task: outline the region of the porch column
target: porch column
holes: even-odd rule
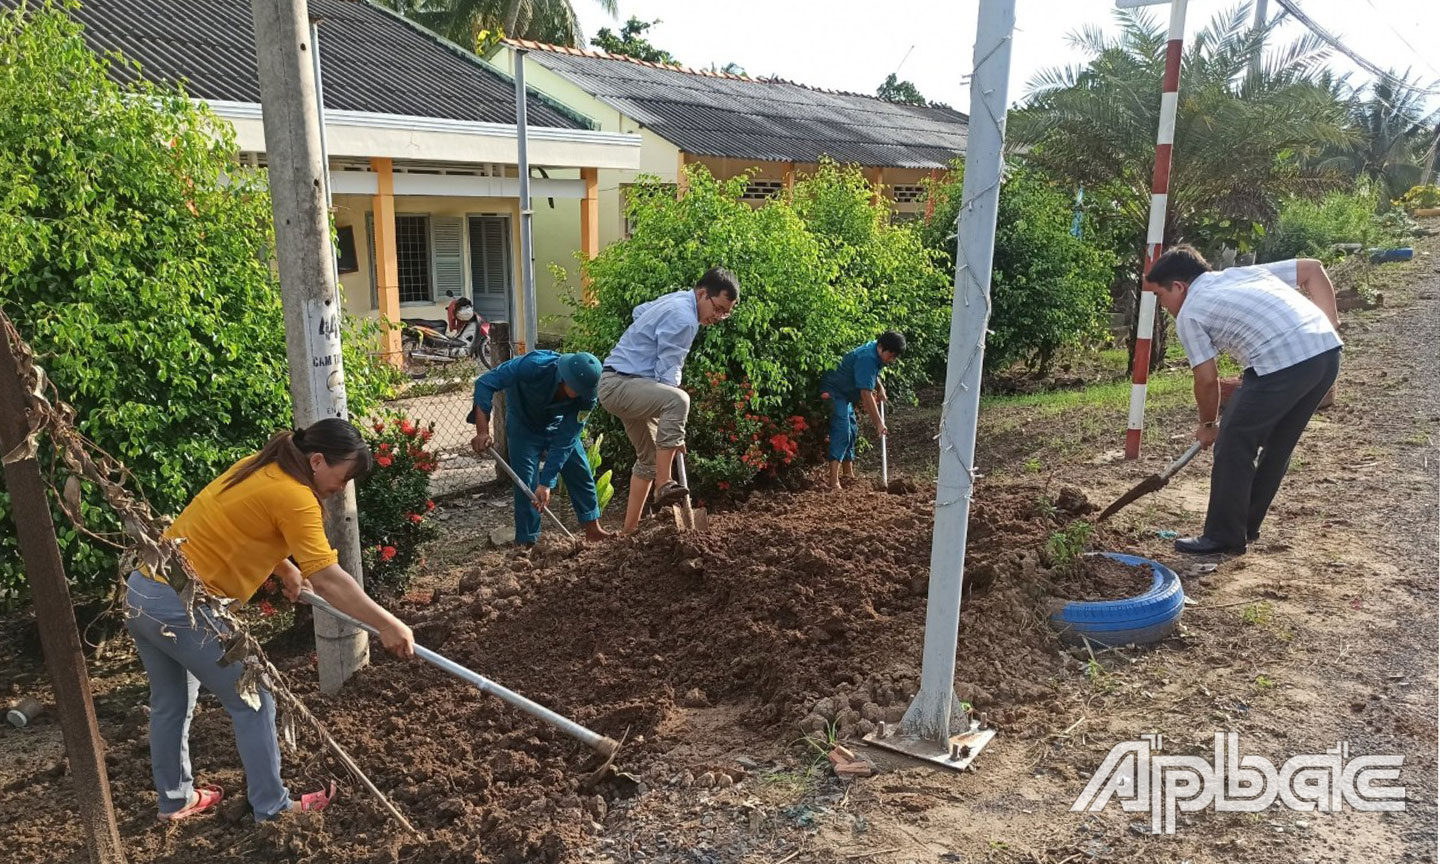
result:
[[[794,162],[789,162],[784,165],[783,179],[785,192],[787,197],[792,197],[796,179],[796,170]]]
[[[879,204],[883,199],[884,167],[874,167],[865,171],[867,177],[873,185],[873,190],[872,203]]]
[[[687,190],[688,184],[685,169],[687,158],[687,154],[683,151],[678,152],[676,185],[677,183],[677,197],[682,197]]]
[[[377,192],[372,203],[374,234],[373,243],[376,259],[374,268],[377,284],[378,311],[383,319],[391,324],[382,331],[382,349],[387,360],[397,366],[402,365],[400,318],[396,248],[393,169],[392,160],[388,158],[372,158],[371,163],[372,170],[377,176]]]
[[[580,173],[584,184],[584,196],[581,201],[580,220],[580,241],[581,251],[586,261],[592,260],[598,255],[599,245],[598,168],[582,168]],[[591,288],[590,276],[584,270],[582,264],[582,300],[588,305],[593,305],[596,301]]]

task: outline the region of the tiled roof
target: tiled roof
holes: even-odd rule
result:
[[[838,161],[863,165],[926,168],[942,167],[965,149],[969,118],[954,109],[902,105],[859,94],[822,90],[787,81],[748,78],[521,40],[509,40],[511,46],[529,50],[532,59],[686,151],[698,155],[777,161],[814,162],[824,154]]]
[[[514,82],[483,64],[473,54],[365,0],[309,0],[309,15],[319,20],[325,108],[330,109],[509,124],[515,123]],[[148,79],[169,84],[184,79],[190,95],[204,99],[260,103],[250,0],[85,0],[72,14],[84,25],[86,42],[98,52],[118,51],[141,64],[141,74]],[[534,126],[585,129],[588,123],[531,92],[527,107],[527,122]],[[122,81],[136,77],[128,66],[114,65],[111,74]],[[19,0],[0,0],[0,6],[16,6]]]

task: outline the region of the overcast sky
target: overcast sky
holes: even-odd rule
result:
[[[872,94],[891,71],[915,83],[924,96],[969,112],[969,90],[962,78],[970,72],[979,1],[895,0],[880,3],[845,0],[619,0],[620,22],[633,15],[645,20],[662,20],[646,35],[687,65],[701,67],[735,61],[754,77],[776,75],[812,86]],[[1435,40],[1440,31],[1440,3],[1433,0],[1295,0],[1301,9],[1358,53],[1383,68],[1410,69],[1431,89],[1440,90],[1440,51]],[[1114,29],[1111,0],[1016,0],[1016,36],[1012,54],[1011,101],[1020,100],[1037,70],[1078,62],[1082,56],[1068,44],[1067,35],[1090,22]],[[1193,35],[1216,14],[1235,5],[1224,0],[1190,0],[1186,34]],[[619,23],[608,19],[596,0],[573,0],[588,37],[605,25],[618,30]],[[1275,42],[1286,42],[1305,30],[1292,20],[1283,25]],[[1355,82],[1370,79],[1347,59],[1332,58],[1335,69],[1355,72]],[[1168,4],[1151,8],[1158,20],[1168,21]],[[1279,6],[1269,3],[1272,17]]]

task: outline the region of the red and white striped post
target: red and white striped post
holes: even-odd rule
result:
[[[1170,0],[1171,14],[1162,87],[1161,104],[1152,187],[1152,195],[1146,243],[1146,253],[1140,293],[1139,314],[1133,364],[1133,379],[1125,447],[1125,458],[1131,460],[1139,458],[1152,342],[1156,316],[1157,296],[1143,285],[1143,276],[1162,252],[1176,117],[1183,37],[1187,0]],[[1117,0],[1116,5],[1123,8],[1154,4],[1157,0]]]

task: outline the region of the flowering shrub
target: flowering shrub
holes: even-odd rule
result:
[[[692,487],[702,494],[722,498],[737,492],[752,481],[777,479],[789,468],[798,467],[822,453],[825,426],[816,417],[799,414],[774,416],[759,405],[753,384],[746,378],[734,383],[725,373],[713,372],[707,375],[704,387],[686,387],[692,398],[690,422],[687,427],[689,453],[687,459]],[[825,410],[821,402],[812,408],[816,412]]]
[[[371,595],[394,596],[405,589],[414,565],[420,562],[420,546],[435,535],[437,528],[429,517],[435,506],[428,493],[430,476],[438,466],[435,454],[426,447],[434,433],[433,424],[423,428],[410,419],[399,415],[391,415],[374,423],[365,433],[375,461],[375,467],[369,478],[357,486],[356,495],[366,589]]]

